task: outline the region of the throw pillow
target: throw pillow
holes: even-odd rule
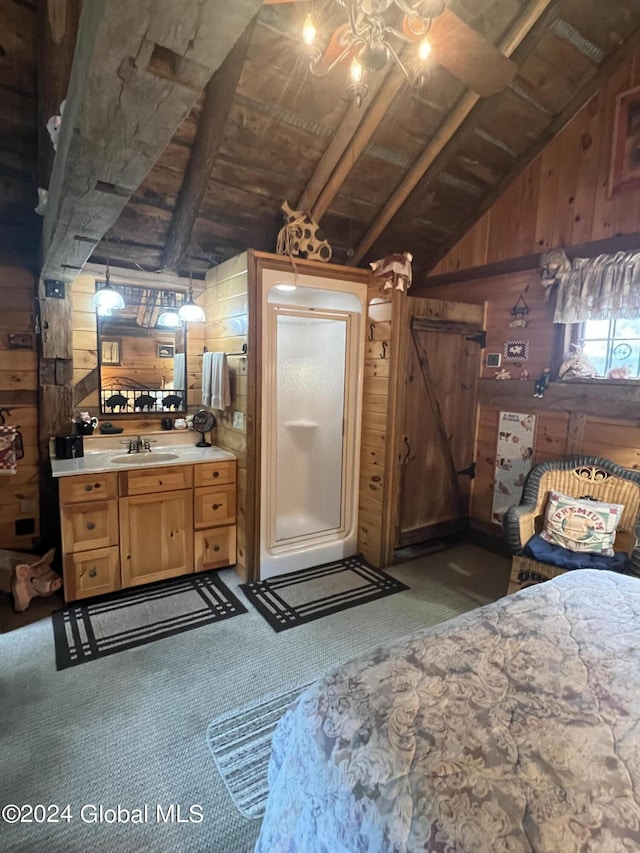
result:
[[[552,490],[549,497],[545,518],[544,530],[540,534],[544,540],[576,552],[584,552],[599,553],[605,556],[614,555],[613,545],[617,527],[624,509],[622,505],[573,498]]]

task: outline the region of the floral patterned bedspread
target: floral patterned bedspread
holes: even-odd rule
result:
[[[607,572],[573,571],[356,659],[308,688],[283,716],[274,736],[269,774],[270,794],[256,852],[294,851],[338,853],[427,850],[442,853],[500,853],[640,850],[640,580]]]

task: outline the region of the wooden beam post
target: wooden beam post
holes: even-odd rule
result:
[[[380,236],[440,153],[444,149],[467,118],[481,97],[473,92],[468,91],[458,102],[456,106],[443,123],[433,139],[429,143],[385,205],[381,213],[367,231],[355,250],[354,254],[346,263],[352,266],[358,264],[374,243]],[[499,50],[508,57],[512,55],[549,6],[552,0],[534,0],[522,14],[499,45]]]
[[[199,210],[224,137],[226,123],[234,101],[235,94],[257,19],[255,16],[245,31],[207,85],[205,98],[191,155],[177,199],[167,236],[161,264],[163,269],[177,271],[190,242],[192,229]]]
[[[214,0],[135,0],[92,0],[83,5],[65,112],[51,178],[43,231],[42,256],[42,278],[72,281],[159,157],[207,83],[261,7],[261,0],[237,0],[222,5]]]

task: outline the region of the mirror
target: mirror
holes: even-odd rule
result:
[[[100,411],[103,415],[186,412],[186,324],[171,329],[159,326],[158,321],[165,310],[177,311],[182,304],[183,294],[143,287],[112,285],[124,298],[125,308],[97,318]],[[96,282],[97,290],[104,282]]]

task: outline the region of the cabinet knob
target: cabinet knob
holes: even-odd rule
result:
[[[217,471],[214,471],[212,476],[215,478],[219,477],[219,471],[215,470]]]
[[[213,550],[215,552],[219,551],[220,550],[220,546],[218,545],[214,545]]]
[[[87,525],[86,524],[88,530],[91,531],[95,529],[95,523],[91,522],[88,522]]]
[[[221,504],[215,503],[212,506],[213,510],[216,510],[220,508]]]
[[[85,491],[90,492],[94,489],[93,485],[88,484],[86,485],[85,486]]]
[[[92,568],[89,572],[89,576],[92,577],[92,578],[97,576],[97,572],[96,568]]]

